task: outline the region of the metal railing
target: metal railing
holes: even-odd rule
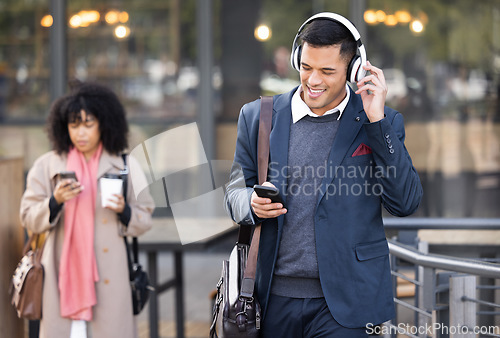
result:
[[[392,239],[389,243],[395,296],[397,293],[397,278],[414,287],[414,294],[409,297],[395,297],[396,305],[412,312],[415,317],[409,322],[405,322],[396,317],[395,321],[384,323],[382,333],[386,337],[500,337],[500,311],[499,296],[495,294],[500,288],[500,264],[493,263],[477,259],[469,259],[428,253],[428,246],[426,242],[413,241],[414,246],[406,245]],[[500,219],[448,219],[414,218],[403,219],[387,218],[383,220],[386,229],[395,230],[455,230],[500,230]],[[499,248],[493,260],[500,258],[500,243]]]
[[[435,230],[500,230],[500,218],[402,218],[404,219],[391,217],[389,218],[384,218],[384,226],[386,229],[401,230],[422,230],[426,229]]]
[[[427,254],[419,252],[417,250],[393,240],[389,240],[389,246],[390,254],[415,265],[444,270],[476,275],[482,277],[486,277],[500,279],[500,264],[496,264],[477,260],[459,258],[440,255]]]

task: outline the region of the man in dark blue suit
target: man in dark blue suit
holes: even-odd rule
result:
[[[260,99],[244,105],[239,116],[237,142],[231,179],[226,192],[226,203],[233,220],[244,227],[262,222],[256,281],[257,296],[263,309],[262,337],[367,337],[366,328],[391,319],[395,313],[390,275],[389,252],[382,221],[382,205],[394,216],[408,216],[416,210],[422,197],[421,183],[404,144],[405,134],[402,115],[385,106],[387,88],[383,71],[368,62],[358,32],[348,20],[334,13],[321,13],[307,20],[299,30],[292,48],[292,65],[299,70],[301,85],[290,92],[274,96],[268,177],[264,185],[275,186],[279,191],[284,203],[272,203],[270,199],[258,197],[252,187],[257,183],[257,143],[260,107]],[[358,89],[354,92],[347,84],[347,80],[356,83]]]

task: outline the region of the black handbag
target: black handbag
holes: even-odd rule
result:
[[[126,247],[129,272],[129,278],[132,291],[133,314],[138,315],[144,307],[149,299],[149,293],[156,290],[151,285],[146,271],[144,271],[138,260],[138,241],[137,237],[133,237],[132,242],[132,249],[133,259],[131,256],[131,252],[127,238],[124,236],[124,242]],[[128,175],[128,167],[126,163],[126,154],[122,154],[124,165],[124,169],[119,173],[123,181],[123,194],[126,202]]]
[[[138,262],[138,242],[137,237],[133,237],[133,262],[130,256],[130,251],[129,244],[125,236],[124,238],[125,244],[127,249],[127,253],[129,269],[129,278],[132,291],[133,314],[138,315],[142,310],[146,304],[149,299],[149,293],[156,290],[150,285],[149,277],[146,272]]]
[[[250,226],[240,226],[238,240],[232,251],[228,260],[224,260],[220,279],[217,285],[217,293],[214,304],[210,332],[210,338],[222,337],[226,338],[247,337],[258,337],[261,323],[261,308],[254,292],[255,280],[261,225],[257,224],[252,236]],[[258,173],[259,185],[266,181],[269,156],[269,137],[272,121],[273,97],[261,97],[261,104],[258,141]]]

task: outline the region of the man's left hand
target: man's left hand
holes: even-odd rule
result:
[[[363,68],[371,73],[357,83],[358,89],[355,93],[361,95],[365,112],[370,122],[376,122],[384,118],[384,109],[387,92],[387,87],[384,75],[382,70],[374,66],[367,60],[367,65],[363,67]]]

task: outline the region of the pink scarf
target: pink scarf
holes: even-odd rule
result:
[[[67,161],[67,170],[75,171],[77,177],[84,189],[77,197],[65,202],[64,228],[65,232],[59,271],[59,284],[61,316],[75,320],[92,321],[92,306],[96,305],[96,299],[95,284],[99,279],[94,248],[94,235],[95,213],[98,167],[102,149],[102,143],[90,160],[86,161],[84,155],[74,147],[69,150]]]

